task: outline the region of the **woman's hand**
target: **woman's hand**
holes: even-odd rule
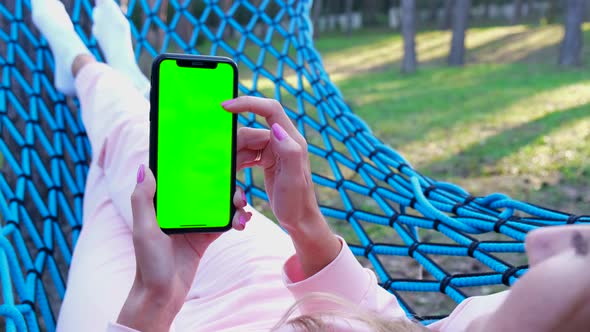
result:
[[[311,175],[306,142],[292,123],[277,100],[259,98],[246,96],[224,102],[222,106],[228,111],[234,113],[249,112],[264,117],[271,129],[239,128],[237,144],[237,161],[238,169],[255,166],[263,167],[265,186],[272,210],[283,228],[289,233],[294,242],[304,273],[309,277],[331,262],[338,254],[342,244],[331,232],[321,213],[317,203]],[[256,158],[260,151],[260,160]]]
[[[117,323],[143,331],[167,331],[172,321],[183,304],[193,282],[200,259],[209,245],[219,237],[222,233],[190,233],[167,235],[162,232],[157,224],[153,202],[156,185],[154,177],[150,170],[141,165],[137,175],[137,184],[131,198],[133,217],[133,238],[136,260],[136,276],[130,293],[118,319]],[[233,220],[234,229],[243,230],[247,221],[252,217],[251,213],[245,211],[246,201],[243,192],[238,188],[235,193],[233,201],[236,208],[236,213]]]

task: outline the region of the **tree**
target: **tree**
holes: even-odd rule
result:
[[[347,21],[347,26],[346,31],[348,35],[351,35],[352,31],[353,13],[353,0],[346,0],[345,6]]]
[[[561,0],[549,0],[549,6],[544,15],[547,22],[548,23],[555,23],[559,14],[560,10],[560,6]]]
[[[486,1],[484,4],[484,10],[483,17],[487,19],[489,19],[491,15],[490,14],[491,5],[490,1]]]
[[[430,5],[428,9],[429,9],[428,20],[431,22],[436,22],[438,18],[438,11],[441,6],[442,2],[439,0],[432,0],[431,2],[430,0]]]
[[[378,4],[378,0],[366,0],[362,2],[365,15],[364,19],[366,23],[368,26],[377,24]]]
[[[512,17],[511,22],[513,25],[518,23],[522,15],[523,5],[523,1],[521,0],[514,0],[513,6],[514,6],[513,16]]]
[[[192,25],[188,19],[182,19],[177,23],[176,30],[181,39],[187,43],[189,42],[192,36],[193,32],[195,28],[193,24]],[[196,15],[197,8],[196,7],[196,3],[189,0],[185,0],[184,3],[181,3],[182,6],[186,6],[187,12],[191,15]],[[209,22],[213,21],[217,17],[210,16]],[[215,20],[214,26],[218,24],[218,20]]]
[[[415,45],[416,21],[416,5],[415,0],[401,0],[401,28],[403,36],[404,48],[404,54],[402,64],[401,71],[405,73],[410,73],[415,72],[417,65]]]
[[[583,22],[585,7],[585,0],[567,0],[566,4],[565,27],[565,33],[561,45],[559,59],[559,64],[563,66],[578,66],[582,64],[581,54],[582,56],[583,36],[581,26]]]
[[[321,0],[315,0],[313,3],[313,17],[314,31],[313,29],[314,34],[314,38],[317,38],[319,35],[319,21],[322,10],[323,1]]]
[[[159,14],[158,15],[160,19],[164,24],[168,24],[168,10],[169,0],[162,0],[160,4],[159,10]],[[157,40],[156,44],[159,48],[163,43],[165,38],[165,33],[166,33],[163,29],[159,28],[157,31]]]
[[[451,27],[452,15],[453,6],[454,0],[444,0],[444,9],[443,11],[444,15],[443,19],[441,23],[441,29],[443,30],[447,30]]]
[[[224,40],[230,39],[233,35],[233,29],[230,24],[229,25],[226,18],[223,18],[219,21],[224,21],[225,23],[225,27],[223,33],[223,39],[226,39]],[[227,14],[229,11],[232,5],[232,1],[230,0],[221,0],[220,2],[220,6],[223,12]],[[221,27],[221,23],[219,27],[220,29]]]
[[[461,66],[464,64],[465,42],[465,35],[467,27],[470,5],[470,0],[455,0],[453,8],[452,31],[452,37],[450,53],[448,61],[450,66]]]

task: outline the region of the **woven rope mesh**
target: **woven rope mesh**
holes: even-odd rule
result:
[[[240,94],[277,98],[308,141],[312,168],[322,210],[334,229],[344,236],[361,262],[375,271],[383,287],[397,295],[408,314],[427,323],[448,314],[453,302],[459,302],[470,296],[498,291],[515,282],[527,270],[523,241],[527,232],[535,227],[590,222],[590,217],[576,216],[513,200],[501,193],[476,198],[455,185],[435,181],[421,175],[401,156],[373,135],[367,125],[353,113],[323,67],[321,59],[313,44],[310,17],[311,0],[193,1],[169,0],[128,0],[126,15],[131,23],[136,55],[142,68],[148,69],[152,58],[164,51],[224,55],[233,58],[240,67]],[[0,238],[0,278],[2,297],[0,308],[7,331],[54,330],[73,248],[81,229],[83,190],[91,152],[78,111],[78,102],[58,94],[52,83],[54,61],[46,43],[31,22],[29,0],[12,0],[0,3],[0,149],[2,168],[0,176],[0,203],[2,234]],[[74,0],[67,7],[78,33],[94,54],[101,59],[90,31],[92,4],[91,0]],[[261,173],[247,170],[239,179],[253,205],[268,213]],[[239,117],[242,125],[262,127],[264,123],[253,117]]]

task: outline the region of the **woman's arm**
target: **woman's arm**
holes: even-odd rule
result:
[[[340,249],[336,257],[325,266],[312,275],[307,275],[303,271],[303,266],[300,262],[298,253],[288,259],[284,266],[284,282],[297,301],[315,295],[312,300],[303,300],[299,309],[304,314],[340,309],[351,310],[350,306],[357,306],[362,309],[382,313],[387,317],[396,318],[406,317],[395,296],[379,286],[376,275],[370,270],[362,267],[342,238],[336,236]],[[344,300],[346,304],[340,303],[334,299]]]
[[[333,234],[321,213],[316,198],[310,168],[307,149],[307,143],[287,116],[280,104],[275,100],[250,97],[241,97],[221,104],[228,111],[234,113],[250,112],[265,118],[271,129],[270,131],[241,128],[242,133],[260,137],[254,141],[260,144],[241,147],[253,156],[261,151],[260,161],[248,165],[264,168],[265,186],[273,212],[284,229],[289,233],[297,253],[285,265],[288,286],[298,298],[310,292],[326,291],[360,305],[379,310],[392,307],[402,312],[394,296],[380,288],[374,274],[360,265],[343,241]]]
[[[157,224],[153,202],[156,186],[155,179],[150,170],[141,165],[137,175],[137,184],[131,198],[131,202],[133,218],[133,240],[136,262],[136,273],[134,282],[117,320],[118,325],[111,325],[111,330],[116,328],[120,330],[124,327],[146,332],[151,331],[168,331],[177,313],[181,308],[193,282],[200,259],[209,245],[221,235],[221,233],[198,233],[167,235],[162,232]],[[241,189],[237,189],[233,201],[236,208],[236,213],[233,220],[233,228],[243,230],[246,222],[239,222],[249,220],[252,215],[243,210],[246,205]]]
[[[318,211],[318,215],[309,219],[308,221],[299,223],[301,226],[294,229],[289,234],[293,242],[302,274],[301,278],[307,278],[315,274],[332,262],[339,254],[343,245],[336,235],[333,234],[322,215]]]
[[[333,235],[321,213],[317,202],[312,181],[306,141],[288,117],[280,104],[275,100],[244,96],[225,102],[221,105],[230,113],[243,113],[248,112],[263,116],[272,130],[266,130],[247,128],[241,128],[239,134],[250,139],[244,140],[244,144],[238,144],[238,149],[245,156],[256,156],[260,150],[262,156],[258,161],[244,164],[244,167],[258,166],[264,170],[265,186],[272,210],[283,228],[288,232],[291,237],[304,272],[308,276],[312,275],[324,267],[337,256],[341,246],[337,238]]]
[[[174,303],[174,295],[167,293],[159,293],[140,286],[135,282],[121,311],[117,320],[119,327],[123,326],[128,328],[121,331],[135,330],[140,331],[168,331],[182,303]],[[117,331],[113,325],[110,331]]]

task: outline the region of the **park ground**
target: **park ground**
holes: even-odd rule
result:
[[[563,29],[560,25],[518,25],[512,26],[470,28],[466,38],[467,53],[465,67],[448,67],[446,63],[451,32],[433,30],[420,32],[417,36],[417,50],[420,69],[414,74],[401,74],[402,42],[399,33],[382,30],[359,31],[349,36],[334,33],[320,36],[315,42],[322,56],[325,67],[351,107],[371,128],[378,138],[401,153],[418,171],[440,181],[457,183],[476,196],[484,196],[496,192],[503,192],[517,199],[577,214],[590,214],[590,71],[588,66],[567,69],[556,66]],[[450,298],[438,292],[400,294],[420,315],[447,314],[456,306]],[[396,257],[380,258],[394,278],[433,279],[412,258]],[[450,273],[476,273],[490,270],[474,260],[444,256],[433,258]],[[384,227],[366,225],[365,229],[374,241],[391,241],[391,235]],[[330,220],[334,229],[354,244],[359,241],[345,221]],[[319,191],[319,200],[326,205],[340,205],[340,196],[322,187]],[[462,291],[472,295],[489,294],[506,288],[502,286],[485,286]],[[526,264],[526,256],[512,253],[501,257],[515,265]],[[315,163],[312,157],[312,169],[319,174],[332,174],[327,163]],[[449,241],[438,234],[423,234],[421,229],[421,236],[434,242]],[[584,25],[585,44],[590,45],[590,25]],[[489,240],[509,240],[499,235],[490,234]],[[588,59],[590,46],[585,47],[584,59]],[[268,213],[268,206],[254,204]],[[373,207],[362,205],[370,212]],[[371,267],[362,257],[361,262]]]
[[[561,25],[517,25],[512,26],[473,28],[468,31],[466,41],[466,66],[450,68],[446,64],[451,32],[434,30],[420,32],[417,36],[417,50],[420,67],[417,73],[405,75],[399,71],[402,54],[402,40],[399,33],[388,31],[360,31],[348,36],[341,34],[322,35],[316,41],[316,45],[323,57],[324,65],[354,111],[369,124],[376,136],[405,156],[417,170],[438,180],[458,183],[477,196],[503,191],[514,198],[579,214],[590,212],[590,64],[580,68],[566,69],[556,66],[563,29]],[[590,59],[590,24],[584,26],[585,46],[584,59]]]

